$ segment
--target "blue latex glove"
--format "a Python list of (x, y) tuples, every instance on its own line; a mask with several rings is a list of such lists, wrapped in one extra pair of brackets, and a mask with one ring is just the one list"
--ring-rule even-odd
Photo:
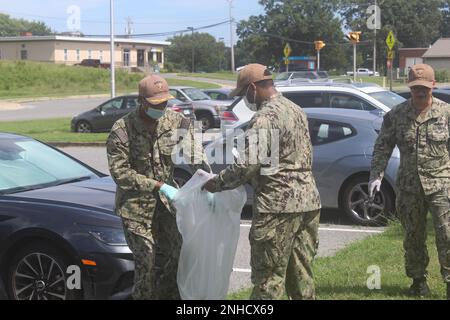
[(207, 198), (209, 207), (214, 211), (215, 209), (215, 195), (213, 193), (207, 192)]
[(173, 201), (173, 200), (175, 196), (178, 192), (178, 189), (166, 184), (163, 184), (160, 189), (159, 192), (165, 196), (168, 200)]

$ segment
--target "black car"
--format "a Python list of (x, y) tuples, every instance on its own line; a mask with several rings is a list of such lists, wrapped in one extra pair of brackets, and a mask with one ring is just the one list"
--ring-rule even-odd
[[(109, 132), (116, 121), (123, 117), (137, 108), (139, 104), (137, 95), (120, 96), (110, 100), (109, 100), (92, 110), (85, 112), (74, 117), (71, 122), (71, 130), (74, 132), (84, 133), (97, 132)], [(195, 120), (195, 116), (192, 104), (183, 102), (176, 99), (168, 100), (168, 107), (175, 111), (183, 114), (187, 117)]]
[[(433, 92), (433, 96), (445, 102), (450, 104), (450, 90), (446, 89), (434, 89)], [(410, 99), (411, 97), (411, 92), (409, 91), (404, 91), (402, 92), (398, 92), (398, 94), (406, 99)]]
[(0, 276), (10, 299), (30, 300), (75, 299), (124, 299), (130, 296), (133, 284), (134, 268), (133, 255), (127, 245), (120, 218), (114, 214), (115, 184), (112, 179), (54, 148), (30, 138), (11, 134), (0, 133)]

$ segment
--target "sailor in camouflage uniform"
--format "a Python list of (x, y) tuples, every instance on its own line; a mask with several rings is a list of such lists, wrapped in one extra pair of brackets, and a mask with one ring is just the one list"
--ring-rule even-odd
[[(290, 299), (315, 299), (315, 291), (312, 268), (312, 263), (318, 247), (318, 229), (321, 204), (312, 171), (312, 149), (306, 116), (300, 107), (285, 98), (275, 89), (270, 71), (262, 65), (252, 64), (245, 67), (239, 74), (237, 89), (230, 95), (235, 96), (246, 96), (250, 103), (256, 103), (258, 111), (250, 121), (248, 132), (262, 130), (269, 133), (268, 136), (275, 134), (279, 137), (278, 146), (279, 151), (278, 166), (271, 170), (259, 160), (252, 164), (247, 156), (244, 163), (231, 165), (203, 187), (212, 193), (232, 189), (250, 182), (255, 192), (253, 219), (250, 233), (252, 278), (254, 286), (251, 299), (281, 299), (285, 288)], [(276, 148), (271, 137), (258, 139), (259, 144), (267, 144), (267, 150), (272, 151)], [(247, 143), (245, 154), (249, 153), (249, 147)]]
[(435, 84), (434, 71), (430, 66), (422, 64), (413, 67), (410, 71), (408, 84), (412, 93), (412, 98), (396, 107), (385, 116), (383, 125), (374, 149), (369, 190), (371, 197), (375, 190), (379, 191), (384, 171), (393, 150), (396, 145), (400, 148), (401, 161), (397, 179), (398, 192), (396, 205), (398, 214), (406, 233), (404, 241), (406, 275), (414, 280), (408, 294), (415, 296), (430, 296), (430, 291), (426, 281), (427, 269), (429, 259), (426, 244), (426, 226), (428, 210), (431, 214), (436, 234), (436, 242), (442, 275), (447, 285), (447, 298), (449, 297), (450, 269), (450, 173), (449, 142), (450, 106), (432, 96), (432, 90)]
[[(190, 120), (179, 113), (166, 108), (168, 100), (173, 98), (169, 93), (167, 82), (163, 78), (153, 75), (142, 80), (139, 84), (140, 107), (115, 123), (107, 141), (107, 150), (110, 172), (117, 185), (116, 198), (116, 212), (122, 219), (127, 242), (134, 255), (135, 262), (134, 299), (180, 299), (176, 279), (181, 242), (181, 237), (177, 228), (175, 214), (171, 202), (177, 191), (175, 182), (173, 178), (174, 166), (172, 154), (182, 148), (190, 163), (197, 169), (211, 171), (200, 143), (194, 140), (194, 127)], [(175, 133), (177, 129), (185, 130), (185, 136), (178, 139)]]

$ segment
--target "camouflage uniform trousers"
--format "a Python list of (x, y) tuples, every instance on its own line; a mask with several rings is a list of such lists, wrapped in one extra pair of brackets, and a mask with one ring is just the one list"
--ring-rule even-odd
[(122, 219), (124, 227), (126, 239), (129, 247), (133, 253), (135, 262), (133, 300), (180, 300), (180, 295), (178, 290), (177, 279), (178, 264), (181, 248), (182, 240), (177, 227), (175, 216), (166, 209), (163, 204), (159, 202), (155, 211), (153, 219), (149, 219), (147, 223), (138, 222)]
[(317, 252), (319, 240), (318, 234), (320, 210), (303, 213), (261, 214), (255, 212), (249, 238), (251, 246), (251, 259), (253, 291), (250, 299), (257, 300), (272, 300), (281, 299), (285, 287), (288, 298), (298, 300), (310, 300), (315, 299), (315, 290), (312, 263)]
[(426, 226), (428, 212), (430, 211), (432, 216), (436, 237), (436, 243), (441, 269), (441, 273), (446, 283), (450, 283), (450, 190), (446, 189), (427, 196), (423, 192), (420, 194), (400, 191), (397, 200), (397, 208), (398, 214), (406, 234), (404, 239), (405, 261), (405, 267), (407, 276), (414, 279), (426, 276), (427, 272), (426, 270), (429, 263), (429, 258), (426, 244), (427, 234)]

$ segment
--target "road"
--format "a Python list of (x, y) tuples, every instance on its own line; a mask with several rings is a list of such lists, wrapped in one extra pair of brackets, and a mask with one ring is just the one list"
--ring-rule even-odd
[(71, 118), (77, 114), (93, 109), (100, 104), (108, 99), (106, 96), (102, 98), (92, 98), (70, 99), (64, 99), (50, 100), (31, 102), (20, 103), (16, 108), (6, 108), (6, 110), (0, 109), (0, 121), (8, 121), (29, 120), (44, 119), (67, 118)]
[[(87, 98), (77, 98), (55, 99), (43, 100), (19, 103), (9, 103), (0, 101), (0, 121), (10, 121), (31, 120), (44, 119), (67, 118), (71, 118), (76, 115), (94, 108), (110, 98), (106, 95), (102, 96)], [(180, 77), (175, 74), (164, 74), (162, 77), (185, 80), (200, 81), (219, 84), (225, 87), (234, 87), (236, 82), (227, 80), (218, 80), (205, 78), (185, 77)]]
[[(352, 242), (363, 239), (369, 236), (378, 234), (383, 231), (383, 228), (369, 228), (352, 226), (337, 210), (323, 210), (321, 221), (319, 238), (320, 242), (318, 256), (324, 257), (332, 255)], [(234, 270), (231, 277), (230, 286), (230, 292), (234, 292), (243, 288), (247, 288), (251, 286), (250, 273), (250, 245), (248, 239), (251, 221), (251, 214), (244, 212), (242, 216), (240, 231), (240, 236), (234, 266)], [(77, 158), (103, 173), (108, 173), (106, 152), (105, 148), (96, 148), (86, 147), (82, 148), (74, 147), (62, 148), (63, 151)]]

